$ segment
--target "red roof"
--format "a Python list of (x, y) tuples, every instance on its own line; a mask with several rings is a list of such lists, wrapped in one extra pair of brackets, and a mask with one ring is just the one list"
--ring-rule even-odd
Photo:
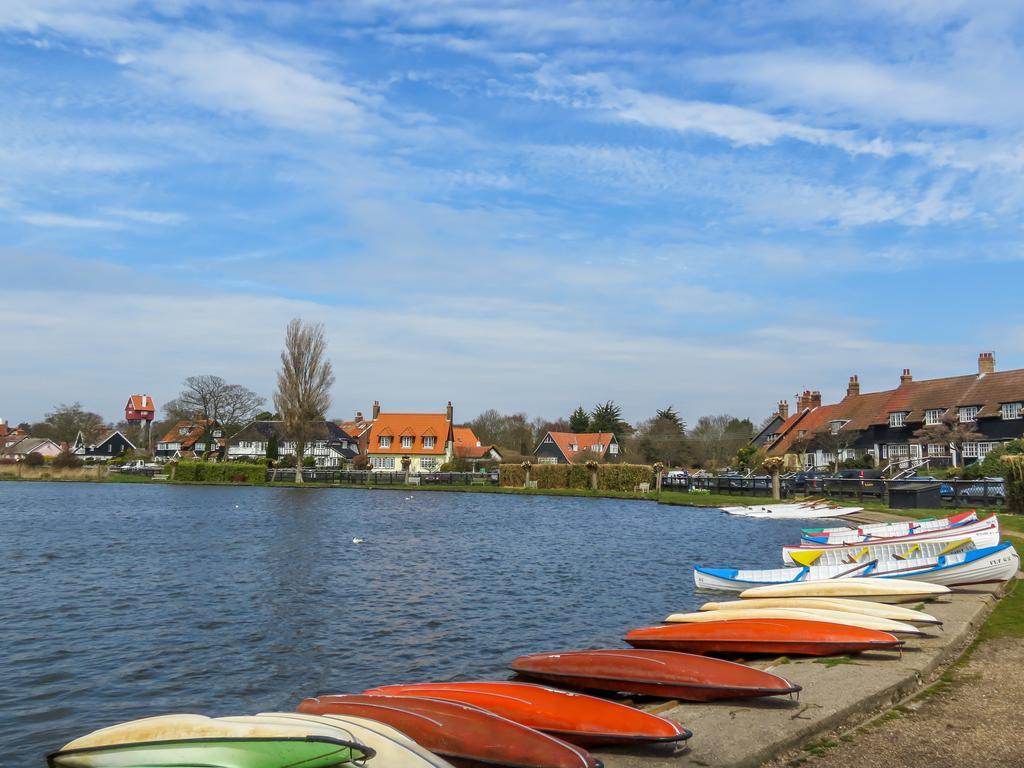
[(130, 396), (125, 408), (125, 410), (132, 410), (138, 412), (155, 412), (155, 405), (152, 397), (144, 394), (134, 394)]
[(496, 450), (493, 445), (483, 445), (472, 429), (468, 427), (457, 427), (453, 427), (454, 445), (454, 455), (459, 458), (474, 459), (488, 458), (492, 450)]
[[(586, 433), (548, 432), (566, 459), (570, 462), (577, 460), (587, 460), (595, 454), (599, 457), (603, 457), (607, 452), (610, 445), (615, 439), (613, 433)], [(600, 446), (600, 450), (594, 450), (595, 446)]]
[[(446, 451), (446, 443), (452, 440), (452, 427), (445, 414), (413, 414), (381, 413), (372, 423), (368, 435), (367, 454), (392, 454), (396, 455), (413, 454), (444, 455)], [(381, 447), (379, 439), (382, 435), (391, 437), (390, 447)], [(412, 447), (402, 448), (402, 436), (412, 437)], [(434, 445), (428, 449), (424, 444), (424, 437), (434, 437)]]
[[(163, 437), (159, 442), (170, 443), (181, 443), (181, 450), (191, 450), (198, 438), (202, 436), (208, 427), (216, 427), (215, 423), (210, 420), (202, 419), (195, 419), (191, 420), (182, 420), (176, 423)], [(225, 441), (223, 436), (216, 439), (217, 443), (223, 446)], [(185, 434), (181, 434), (182, 429), (188, 430)]]

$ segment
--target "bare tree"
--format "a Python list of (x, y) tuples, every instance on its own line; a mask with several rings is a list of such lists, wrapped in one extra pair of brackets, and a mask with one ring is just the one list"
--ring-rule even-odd
[(950, 447), (953, 452), (953, 465), (957, 465), (958, 459), (962, 461), (962, 452), (964, 443), (981, 441), (985, 439), (983, 434), (978, 431), (974, 421), (961, 422), (955, 409), (950, 409), (941, 419), (939, 423), (922, 427), (913, 433), (913, 442), (924, 445), (931, 444), (940, 444)]
[(96, 413), (85, 411), (78, 401), (70, 405), (61, 404), (45, 415), (45, 421), (31, 426), (32, 436), (50, 438), (59, 443), (66, 442), (70, 443), (75, 440), (77, 434), (80, 430), (87, 443), (95, 441), (100, 431), (104, 426), (104, 419)]
[(286, 436), (294, 442), (296, 462), (296, 482), (302, 483), (302, 461), (306, 444), (318, 428), (317, 422), (322, 422), (331, 404), (330, 389), (335, 380), (331, 362), (326, 359), (326, 343), (322, 324), (305, 324), (296, 317), (287, 325), (285, 347), (281, 354), (282, 366), (277, 379), (277, 390), (274, 396), (275, 407), (281, 415)]
[(248, 423), (263, 407), (265, 399), (240, 384), (229, 384), (219, 376), (209, 375), (187, 377), (184, 383), (184, 388), (178, 397), (165, 404), (164, 411), (169, 417), (179, 420), (200, 417), (210, 422), (218, 422), (226, 435), (230, 435)]

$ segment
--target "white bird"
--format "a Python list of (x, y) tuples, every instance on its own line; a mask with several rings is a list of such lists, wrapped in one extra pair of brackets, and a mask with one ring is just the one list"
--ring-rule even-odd
[(359, 544), (364, 543), (365, 539), (356, 537), (355, 536), (352, 540), (353, 545), (354, 544)]

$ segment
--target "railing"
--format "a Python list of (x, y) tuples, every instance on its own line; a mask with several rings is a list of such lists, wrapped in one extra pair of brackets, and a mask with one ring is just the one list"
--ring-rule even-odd
[[(498, 485), (498, 476), (496, 472), (443, 472), (421, 473), (356, 470), (336, 470), (312, 468), (303, 468), (302, 473), (303, 481), (327, 484), (352, 485)], [(295, 482), (295, 468), (280, 468), (267, 470), (267, 480), (275, 482)]]
[[(692, 489), (706, 491), (719, 494), (753, 496), (772, 496), (771, 476), (722, 476), (676, 477), (662, 476), (662, 490), (688, 491)], [(787, 497), (791, 491), (791, 485), (784, 479), (780, 484), (780, 489), (783, 497)]]
[(1004, 481), (994, 480), (932, 480), (911, 478), (899, 480), (890, 480), (878, 478), (816, 478), (807, 480), (806, 494), (834, 498), (888, 501), (890, 487), (898, 486), (904, 489), (918, 485), (939, 485), (939, 495), (942, 506), (959, 507), (986, 507), (1003, 506), (1006, 502), (1006, 487)]

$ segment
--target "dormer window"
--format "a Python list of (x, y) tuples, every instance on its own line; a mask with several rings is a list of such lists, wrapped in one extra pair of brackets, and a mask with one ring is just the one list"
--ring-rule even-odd
[(980, 409), (978, 406), (963, 406), (958, 408), (958, 416), (959, 422), (964, 423), (972, 422), (976, 420)]
[(401, 437), (401, 447), (404, 449), (412, 449), (414, 441), (414, 437), (405, 435)]
[(436, 444), (436, 436), (423, 436), (423, 447), (426, 449), (433, 449)]
[(392, 436), (380, 435), (379, 438), (379, 447), (384, 449), (391, 448)]
[(222, 431), (218, 429), (212, 432), (213, 437), (216, 438), (220, 438), (222, 435)]
[(184, 428), (179, 428), (179, 435), (183, 436), (188, 434), (190, 430), (186, 427), (182, 427)]
[(570, 452), (574, 452), (578, 451), (578, 444), (572, 442), (569, 446)]
[(903, 427), (906, 423), (906, 417), (908, 416), (908, 412), (901, 412), (891, 412), (889, 415), (889, 426), (895, 428)]
[(830, 432), (834, 435), (839, 433), (839, 432), (847, 422), (846, 420), (832, 420), (830, 423)]
[(936, 409), (929, 409), (925, 411), (925, 417), (924, 422), (926, 426), (940, 425), (945, 409), (938, 408)]
[(1001, 416), (1003, 420), (1018, 420), (1024, 417), (1024, 403), (1017, 401), (1019, 402), (1005, 403), (1001, 404)]
[(604, 448), (604, 444), (598, 443), (597, 443), (592, 446), (591, 450), (594, 452), (603, 452)]

